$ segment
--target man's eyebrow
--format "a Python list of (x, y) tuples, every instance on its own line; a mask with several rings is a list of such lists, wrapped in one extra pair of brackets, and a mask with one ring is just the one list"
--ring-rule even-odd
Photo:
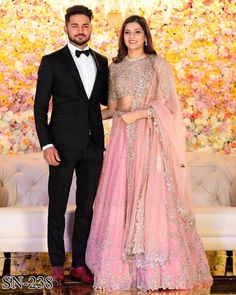
[[(72, 22), (71, 25), (78, 25), (78, 23), (76, 22)], [(84, 23), (81, 25), (89, 25), (91, 23)]]

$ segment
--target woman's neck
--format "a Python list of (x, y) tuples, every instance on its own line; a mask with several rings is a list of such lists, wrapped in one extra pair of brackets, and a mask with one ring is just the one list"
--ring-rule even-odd
[(144, 55), (145, 55), (145, 52), (142, 50), (128, 50), (128, 55), (127, 53), (128, 58), (132, 59), (133, 58), (135, 59)]

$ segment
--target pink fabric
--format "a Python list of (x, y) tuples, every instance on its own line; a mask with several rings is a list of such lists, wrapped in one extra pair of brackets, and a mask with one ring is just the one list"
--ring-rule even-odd
[[(167, 290), (157, 291), (151, 292), (152, 295), (194, 295), (210, 295), (211, 293), (210, 287), (206, 288), (196, 288), (189, 290), (170, 290), (172, 291)], [(94, 290), (93, 293), (93, 295), (142, 295), (147, 294), (146, 292), (138, 291), (139, 292), (127, 291), (114, 291), (98, 290)]]
[(205, 253), (195, 227), (190, 201), (190, 189), (187, 168), (181, 166), (185, 159), (184, 143), (185, 131), (182, 122), (180, 108), (168, 64), (162, 59), (158, 57), (150, 57), (153, 70), (148, 95), (144, 97), (135, 97), (132, 110), (150, 108), (153, 114), (152, 124), (150, 127), (146, 119), (140, 119), (133, 124), (127, 125), (120, 119), (121, 112), (117, 112), (114, 118), (109, 145), (107, 149), (94, 207), (94, 213), (86, 255), (86, 263), (93, 273), (95, 278), (94, 287), (99, 289), (112, 290), (128, 290), (136, 288), (143, 290), (174, 289), (189, 289), (199, 285), (207, 284), (212, 282)]

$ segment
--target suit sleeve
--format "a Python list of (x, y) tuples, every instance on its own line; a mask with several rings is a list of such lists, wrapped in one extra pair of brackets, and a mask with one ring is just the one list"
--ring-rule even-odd
[(103, 85), (101, 95), (100, 103), (105, 106), (107, 106), (108, 102), (108, 77), (109, 73), (108, 64), (108, 60), (106, 57), (104, 60), (103, 75), (104, 79), (103, 77)]
[(52, 92), (53, 80), (53, 74), (52, 67), (50, 63), (48, 56), (44, 56), (39, 67), (38, 74), (35, 99), (34, 106), (34, 113), (36, 130), (39, 140), (41, 148), (46, 145), (52, 143), (52, 139), (50, 135), (49, 127), (48, 122), (48, 114), (49, 104)]

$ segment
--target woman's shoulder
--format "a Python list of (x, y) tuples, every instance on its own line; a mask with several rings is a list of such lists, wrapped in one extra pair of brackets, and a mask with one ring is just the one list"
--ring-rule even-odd
[(153, 55), (152, 60), (153, 58), (153, 64), (154, 68), (157, 72), (159, 74), (164, 71), (168, 71), (167, 72), (171, 70), (171, 66), (167, 60), (162, 56), (157, 54), (158, 55)]
[(116, 67), (116, 63), (112, 62), (109, 64), (109, 69), (112, 70), (114, 70)]
[(118, 71), (119, 67), (119, 63), (117, 63), (111, 62), (109, 65), (109, 72), (112, 74), (114, 74)]
[(152, 55), (152, 57), (154, 64), (159, 65), (169, 65), (168, 61), (162, 56), (158, 54), (154, 55)]

